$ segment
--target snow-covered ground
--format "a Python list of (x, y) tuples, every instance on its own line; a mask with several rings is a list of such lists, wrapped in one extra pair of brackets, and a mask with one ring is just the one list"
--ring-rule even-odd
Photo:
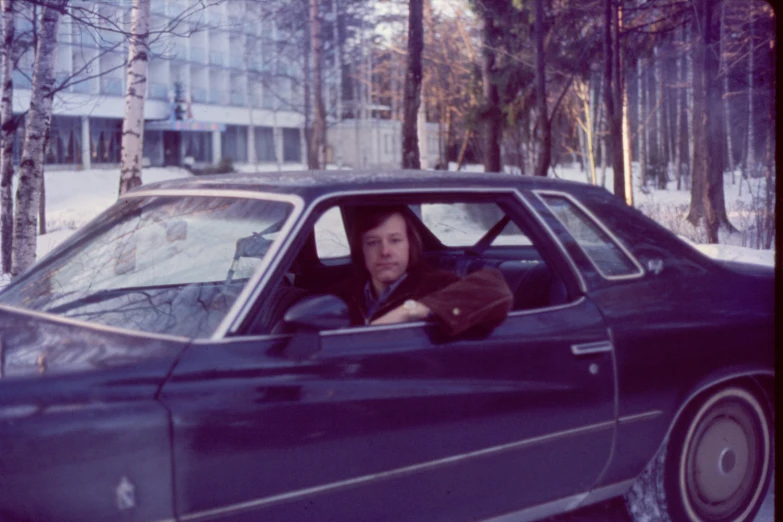
[[(691, 194), (685, 190), (675, 191), (675, 183), (671, 182), (668, 190), (654, 189), (644, 193), (635, 185), (634, 194), (635, 206), (685, 239), (707, 255), (716, 258), (774, 266), (774, 250), (757, 250), (741, 246), (743, 241), (742, 229), (747, 229), (751, 222), (747, 212), (759, 192), (761, 180), (753, 179), (744, 182), (741, 195), (739, 184), (731, 184), (731, 177), (727, 174), (725, 190), (726, 205), (730, 218), (741, 233), (728, 234), (721, 231), (721, 245), (703, 245), (703, 231), (693, 227), (685, 221), (684, 217), (687, 212)], [(47, 234), (39, 236), (37, 252), (39, 259), (77, 229), (116, 201), (119, 175), (119, 169), (94, 169), (81, 171), (51, 170), (46, 171), (46, 210)], [(189, 172), (180, 168), (146, 168), (143, 173), (144, 183), (191, 176)], [(576, 166), (559, 166), (553, 169), (555, 177), (583, 182), (587, 181), (586, 174)], [(240, 169), (247, 172), (277, 170), (276, 164), (266, 164), (259, 166), (245, 166)], [(605, 187), (612, 187), (612, 172), (607, 168)], [(484, 167), (480, 165), (469, 165), (465, 170), (481, 171)], [(286, 165), (284, 170), (301, 169), (303, 165)]]

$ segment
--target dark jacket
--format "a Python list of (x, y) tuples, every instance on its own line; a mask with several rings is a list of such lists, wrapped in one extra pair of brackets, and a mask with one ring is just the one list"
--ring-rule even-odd
[(490, 330), (500, 324), (505, 318), (512, 307), (513, 296), (500, 272), (494, 269), (481, 269), (462, 278), (451, 272), (443, 270), (436, 270), (422, 265), (415, 270), (409, 271), (407, 276), (371, 317), (366, 317), (367, 312), (364, 291), (367, 281), (366, 277), (354, 276), (332, 288), (330, 292), (344, 300), (348, 305), (353, 326), (367, 324), (399, 306), (409, 299), (416, 300), (429, 308), (447, 336), (454, 336), (474, 328)]

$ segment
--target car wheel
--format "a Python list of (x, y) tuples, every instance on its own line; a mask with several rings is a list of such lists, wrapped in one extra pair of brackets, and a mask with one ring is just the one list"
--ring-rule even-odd
[(687, 409), (656, 456), (635, 482), (626, 495), (626, 505), (631, 516), (637, 522), (750, 522), (760, 508), (771, 477), (772, 443), (770, 415), (764, 401), (756, 394), (742, 387), (727, 387), (712, 393), (696, 405)]

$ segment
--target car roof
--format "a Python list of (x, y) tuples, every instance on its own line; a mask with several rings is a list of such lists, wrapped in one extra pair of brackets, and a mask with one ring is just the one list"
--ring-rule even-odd
[(573, 193), (577, 192), (604, 189), (586, 184), (563, 180), (511, 174), (416, 170), (325, 170), (321, 171), (289, 171), (195, 176), (152, 183), (138, 187), (133, 191), (174, 190), (237, 190), (291, 194), (297, 194), (307, 201), (323, 195), (347, 191), (387, 189), (457, 189), (474, 188), (478, 190), (504, 188), (561, 190)]

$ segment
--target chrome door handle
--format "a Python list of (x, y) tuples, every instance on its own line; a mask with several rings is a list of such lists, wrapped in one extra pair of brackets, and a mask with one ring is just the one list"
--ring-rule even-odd
[(583, 343), (571, 345), (572, 354), (578, 356), (593, 354), (604, 352), (611, 352), (613, 347), (610, 341), (599, 341), (597, 342)]

